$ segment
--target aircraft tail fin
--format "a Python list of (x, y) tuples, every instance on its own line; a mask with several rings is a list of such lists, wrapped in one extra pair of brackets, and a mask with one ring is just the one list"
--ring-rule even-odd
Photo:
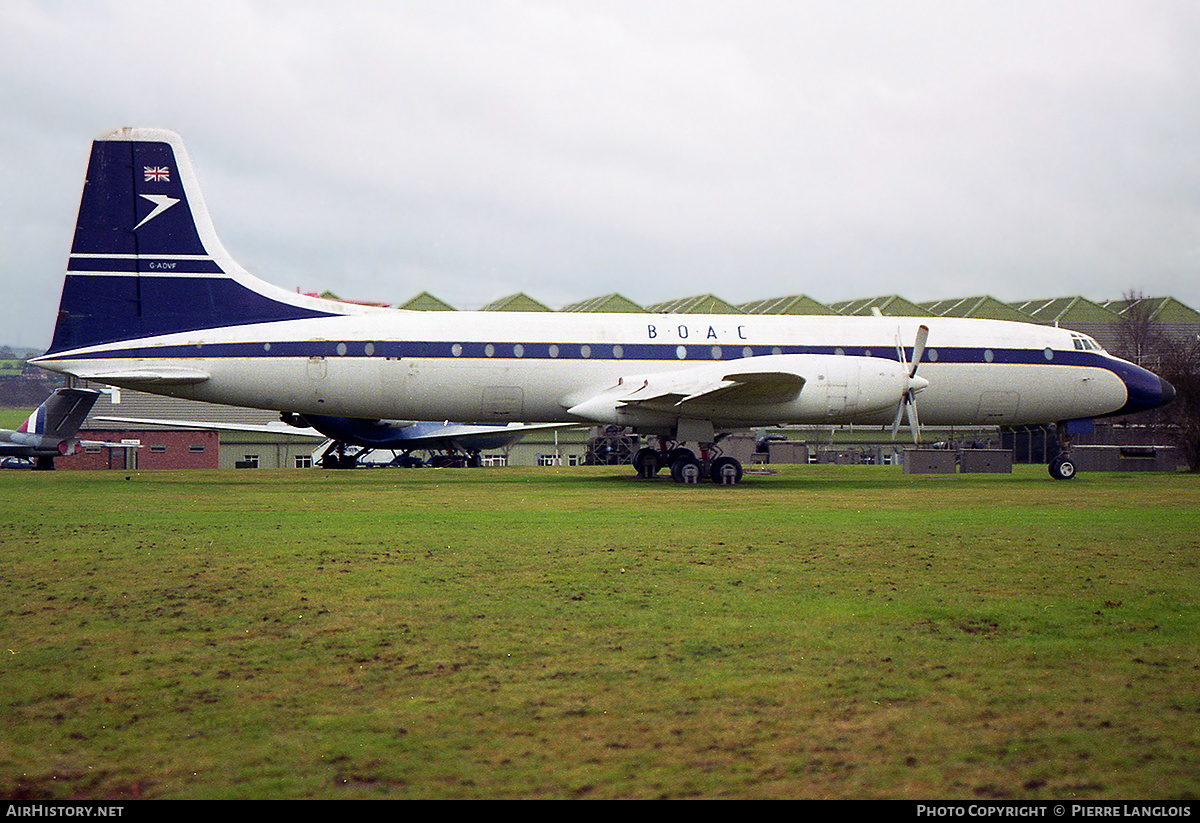
[(173, 132), (154, 129), (122, 129), (93, 141), (55, 332), (48, 355), (110, 342), (200, 329), (340, 314), (330, 303), (287, 292), (251, 276), (234, 261), (218, 240), (181, 138)]
[(64, 441), (73, 438), (92, 408), (100, 393), (98, 390), (75, 388), (61, 388), (53, 392), (29, 417), (20, 427), (18, 431), (55, 440)]

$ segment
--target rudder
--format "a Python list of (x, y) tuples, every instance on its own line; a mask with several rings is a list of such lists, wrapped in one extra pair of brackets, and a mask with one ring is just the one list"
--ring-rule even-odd
[[(71, 252), (73, 265), (89, 271), (88, 261), (111, 264), (113, 257), (124, 262), (120, 269), (136, 271), (129, 258), (211, 256), (200, 238), (184, 184), (185, 168), (181, 169), (168, 132), (155, 133), (145, 130), (124, 130), (94, 141)], [(200, 203), (206, 221), (208, 215)]]

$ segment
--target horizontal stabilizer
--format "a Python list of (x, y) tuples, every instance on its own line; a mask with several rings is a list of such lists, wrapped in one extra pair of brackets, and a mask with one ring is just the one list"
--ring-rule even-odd
[(152, 369), (141, 368), (78, 370), (77, 375), (82, 378), (98, 382), (118, 385), (141, 384), (172, 385), (182, 385), (202, 383), (210, 379), (210, 374), (199, 369), (182, 367), (161, 367)]

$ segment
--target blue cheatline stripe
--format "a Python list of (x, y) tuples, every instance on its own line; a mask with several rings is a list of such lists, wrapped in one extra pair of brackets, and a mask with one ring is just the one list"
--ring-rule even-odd
[[(896, 352), (877, 348), (791, 345), (774, 347), (769, 345), (727, 346), (663, 344), (604, 344), (513, 342), (386, 341), (277, 340), (266, 342), (205, 343), (196, 345), (136, 346), (83, 355), (65, 355), (62, 359), (109, 359), (132, 358), (166, 359), (213, 358), (279, 358), (426, 359), (500, 361), (653, 361), (694, 364), (736, 361), (748, 357), (784, 354), (867, 356), (868, 350), (881, 359), (896, 360)], [(1004, 364), (1090, 366), (1113, 370), (1112, 361), (1099, 353), (1072, 350), (1052, 352), (1052, 358), (1047, 358), (1045, 350), (954, 347), (937, 349), (937, 361), (923, 360), (921, 366), (932, 363), (975, 364)]]

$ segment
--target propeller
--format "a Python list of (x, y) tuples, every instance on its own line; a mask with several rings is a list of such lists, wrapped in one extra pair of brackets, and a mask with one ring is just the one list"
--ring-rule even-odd
[(908, 373), (906, 386), (897, 408), (897, 412), (892, 425), (892, 440), (896, 438), (902, 419), (907, 416), (915, 444), (920, 445), (920, 425), (915, 400), (915, 394), (929, 385), (927, 380), (915, 376), (926, 346), (929, 330), (927, 326), (921, 325), (917, 332), (911, 365), (907, 363), (903, 346), (897, 340), (897, 349), (899, 360), (902, 366), (907, 366)]

